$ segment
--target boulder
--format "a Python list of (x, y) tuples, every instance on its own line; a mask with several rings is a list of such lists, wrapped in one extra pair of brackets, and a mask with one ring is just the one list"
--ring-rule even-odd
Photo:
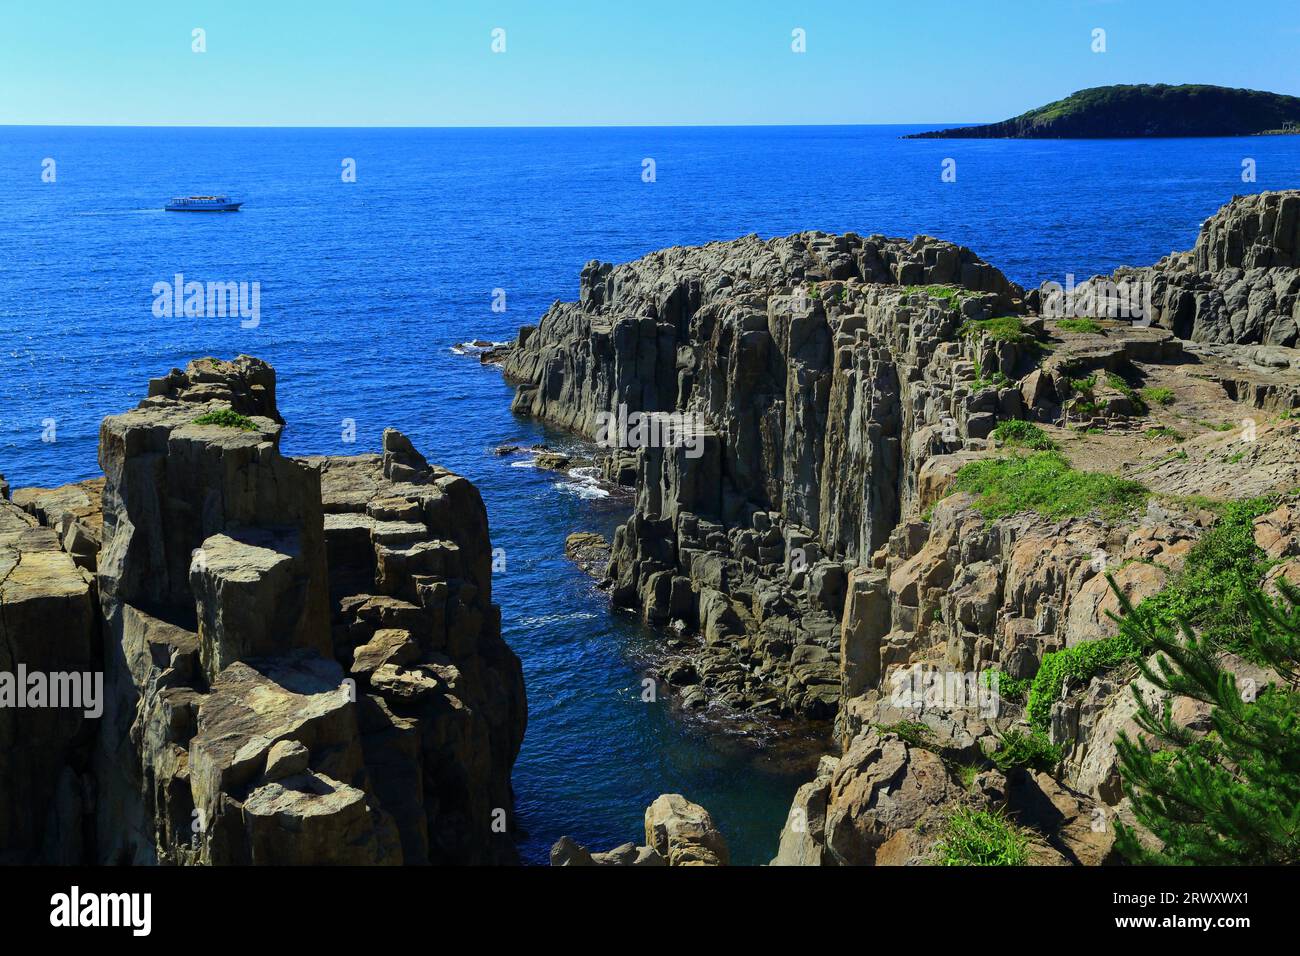
[(679, 794), (663, 794), (646, 809), (645, 820), (646, 845), (651, 848), (671, 866), (726, 866), (730, 860), (726, 841), (706, 810)]
[(871, 728), (858, 736), (841, 759), (830, 783), (825, 830), (825, 850), (837, 865), (893, 864), (924, 861), (938, 833), (949, 804), (958, 799), (962, 790), (937, 754), (910, 745), (897, 736)]

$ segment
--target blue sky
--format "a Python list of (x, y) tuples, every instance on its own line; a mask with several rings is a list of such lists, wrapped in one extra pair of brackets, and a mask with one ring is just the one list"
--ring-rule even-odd
[[(883, 0), (693, 0), (538, 0), (504, 3), (427, 0), (222, 0), (218, 2), (69, 0), (53, 3), (0, 0), (0, 124), (415, 126), (931, 123), (999, 120), (1081, 88), (1118, 82), (1203, 82), (1300, 94), (1300, 3), (1273, 0), (1231, 3), (1182, 0), (938, 0), (898, 3)], [(192, 29), (206, 30), (207, 53), (191, 52)], [(806, 53), (791, 52), (791, 30), (806, 30)], [(493, 54), (491, 30), (505, 29), (506, 52)], [(1091, 51), (1093, 29), (1106, 30), (1106, 53)]]

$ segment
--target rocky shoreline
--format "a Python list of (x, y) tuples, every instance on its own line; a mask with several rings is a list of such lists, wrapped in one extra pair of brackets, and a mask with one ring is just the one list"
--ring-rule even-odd
[[(946, 831), (964, 813), (988, 813), (1023, 830), (1030, 862), (1047, 866), (1116, 863), (1114, 822), (1136, 822), (1118, 771), (1117, 734), (1136, 732), (1137, 699), (1163, 702), (1130, 655), (1084, 668), (1081, 652), (1113, 639), (1120, 594), (1134, 604), (1182, 589), (1230, 531), (1235, 561), (1265, 589), (1300, 579), (1300, 192), (1238, 197), (1203, 224), (1193, 249), (1070, 289), (1063, 312), (1059, 285), (1024, 290), (969, 249), (935, 239), (811, 233), (662, 250), (625, 265), (587, 264), (577, 302), (557, 303), (512, 344), (464, 343), (517, 385), (513, 410), (580, 435), (596, 452), (503, 447), (590, 490), (626, 489), (631, 513), (612, 538), (572, 534), (565, 552), (608, 590), (612, 604), (662, 636), (647, 664), (674, 705), (797, 759), (810, 743), (821, 757), (792, 803), (774, 863), (793, 866), (933, 863)], [(379, 455), (285, 457), (274, 370), (260, 359), (199, 359), (149, 383), (146, 399), (100, 426), (100, 477), (53, 489), (0, 487), (0, 675), (37, 674), (38, 704), (0, 707), (0, 862), (134, 864), (500, 864), (517, 862), (510, 776), (528, 721), (521, 663), (502, 636), (486, 508), (472, 483), (427, 461), (401, 432), (386, 430)], [(595, 852), (562, 838), (553, 865), (727, 865), (728, 845), (706, 808), (666, 793), (645, 811), (645, 842)], [(1180, 696), (1167, 701), (1172, 722), (1192, 740), (1210, 730), (1208, 705)], [(1220, 665), (1252, 687), (1279, 682), (1279, 674), (1225, 650)], [(45, 706), (53, 687), (78, 706)], [(636, 421), (636, 441), (608, 432)]]
[[(592, 438), (607, 414), (688, 415), (702, 423), (702, 454), (673, 444), (616, 450), (619, 461), (635, 468), (636, 510), (615, 536), (607, 569), (613, 601), (673, 634), (696, 634), (715, 664), (668, 680), (686, 696), (705, 685), (739, 713), (766, 711), (833, 723), (837, 746), (795, 800), (776, 862), (810, 864), (929, 862), (943, 821), (959, 806), (1009, 814), (1034, 835), (1035, 863), (1099, 863), (1113, 861), (1114, 820), (1132, 819), (1118, 776), (1114, 736), (1131, 725), (1136, 667), (1111, 668), (1064, 687), (1048, 713), (1032, 716), (1011, 692), (991, 711), (898, 702), (900, 679), (924, 670), (1029, 683), (1048, 656), (1115, 633), (1107, 613), (1119, 607), (1102, 571), (1111, 570), (1127, 599), (1137, 602), (1170, 587), (1219, 517), (1218, 502), (1268, 496), (1254, 539), (1278, 564), (1268, 573), (1300, 581), (1300, 534), (1293, 491), (1300, 487), (1300, 192), (1239, 197), (1206, 222), (1192, 251), (1084, 284), (1102, 306), (1087, 315), (1058, 309), (1059, 285), (1025, 291), (966, 248), (937, 240), (812, 233), (663, 250), (622, 266), (591, 262), (582, 271), (578, 302), (558, 302), (504, 355), (503, 372), (517, 387), (514, 410)], [(978, 497), (954, 486), (964, 465), (1001, 456), (1025, 434), (1069, 472), (1121, 475), (1146, 506), (1108, 515), (1019, 512), (988, 518)], [(989, 758), (1022, 733), (1042, 736), (1058, 759), (1003, 771)], [(1205, 710), (1179, 699), (1183, 726), (1204, 733)], [(1277, 679), (1241, 659), (1229, 669), (1263, 683)], [(1148, 307), (1130, 316), (1135, 288)]]
[(385, 431), (382, 455), (296, 459), (282, 455), (273, 369), (245, 355), (229, 363), (206, 358), (149, 383), (149, 396), (135, 409), (103, 421), (99, 459), (106, 478), (57, 489), (16, 489), (0, 503), (0, 671), (19, 663), (48, 672), (104, 671), (103, 717), (94, 721), (64, 709), (0, 710), (0, 841), (4, 862), (140, 864), (349, 864), (507, 863), (515, 861), (510, 771), (525, 732), (526, 708), (521, 663), (503, 640), (491, 589), (492, 550), (483, 502), (469, 481), (426, 462), (401, 433)]

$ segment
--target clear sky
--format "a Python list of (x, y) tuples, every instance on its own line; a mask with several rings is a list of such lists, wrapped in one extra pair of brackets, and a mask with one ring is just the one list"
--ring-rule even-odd
[[(937, 123), (1000, 120), (1087, 86), (1124, 82), (1201, 82), (1300, 94), (1300, 4), (1292, 0), (851, 0), (536, 0), (506, 3), (432, 0), (0, 0), (0, 124), (416, 126)], [(206, 53), (191, 52), (193, 29), (206, 31)], [(792, 53), (792, 30), (806, 31), (806, 53)], [(505, 53), (492, 53), (493, 29), (505, 30)], [(1093, 53), (1093, 29), (1105, 29), (1106, 52)]]

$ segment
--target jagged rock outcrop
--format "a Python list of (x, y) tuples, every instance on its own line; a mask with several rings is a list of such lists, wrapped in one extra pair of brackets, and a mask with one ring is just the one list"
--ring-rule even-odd
[(610, 544), (602, 535), (592, 532), (575, 532), (566, 537), (565, 550), (566, 556), (587, 574), (601, 580), (608, 565), (610, 556)]
[[(51, 743), (32, 772), (59, 830), (24, 822), (22, 833), (44, 843), (16, 849), (66, 862), (249, 864), (512, 863), (510, 771), (523, 737), (526, 713), (520, 663), (500, 636), (500, 612), (491, 599), (492, 550), (483, 502), (469, 481), (428, 463), (401, 433), (386, 431), (382, 455), (295, 460), (280, 454), (274, 371), (243, 355), (231, 363), (206, 358), (154, 381), (139, 408), (104, 420), (99, 457), (106, 479), (53, 490), (19, 490), (2, 515), (18, 574), (6, 575), (5, 610), (22, 660), (42, 661), (80, 646), (105, 674), (104, 713), (92, 728), (70, 721), (41, 733)], [(47, 582), (33, 595), (27, 576), (45, 565)]]
[(425, 853), (435, 862), (501, 862), (513, 859), (513, 847), (503, 827), (511, 811), (510, 770), (522, 744), (527, 717), (521, 662), (501, 638), (501, 610), (492, 600), (493, 549), (489, 539), (487, 514), (477, 489), (467, 479), (425, 462), (401, 433), (387, 430), (382, 455), (303, 460), (320, 468), (325, 512), (325, 534), (331, 572), (334, 653), (358, 684), (365, 755), (379, 793), (397, 817), (407, 852)]
[[(687, 415), (700, 425), (697, 446), (644, 447), (637, 459), (637, 514), (616, 533), (609, 571), (615, 603), (637, 607), (652, 624), (679, 618), (701, 634), (704, 655), (715, 659), (705, 684), (728, 704), (822, 717), (833, 714), (839, 694), (838, 626), (848, 570), (882, 544), (916, 485), (910, 443), (947, 447), (946, 434), (985, 437), (1001, 402), (1019, 408), (1017, 392), (983, 397), (972, 415), (970, 382), (980, 373), (1015, 369), (1023, 357), (1014, 345), (977, 357), (975, 343), (959, 340), (959, 326), (1012, 309), (1020, 290), (967, 249), (942, 242), (809, 233), (765, 242), (756, 238), (662, 251), (621, 267), (592, 263), (583, 270), (580, 302), (555, 304), (536, 329), (525, 332), (504, 366), (507, 376), (521, 383), (513, 407), (596, 437), (602, 414), (649, 413)], [(953, 282), (964, 291), (954, 309), (918, 287)], [(927, 368), (937, 371), (924, 397), (903, 395), (908, 376)]]
[(550, 856), (551, 866), (727, 866), (731, 857), (726, 841), (708, 811), (679, 794), (662, 794), (648, 807), (645, 814), (645, 845), (627, 843), (608, 851), (593, 853), (566, 835), (553, 846)]
[[(996, 675), (1019, 683), (1034, 678), (1046, 655), (1115, 633), (1108, 614), (1120, 608), (1104, 572), (1135, 602), (1165, 588), (1217, 517), (1204, 501), (1280, 494), (1300, 485), (1300, 352), (1287, 347), (1294, 294), (1296, 192), (1238, 199), (1207, 224), (1195, 252), (1155, 265), (1154, 323), (1101, 311), (1084, 323), (1045, 313), (1044, 289), (1025, 295), (967, 250), (924, 238), (912, 241), (814, 234), (665, 250), (624, 266), (587, 265), (578, 303), (558, 303), (521, 336), (504, 365), (518, 387), (514, 408), (611, 444), (606, 473), (636, 485), (635, 513), (616, 533), (608, 571), (613, 602), (637, 609), (649, 624), (673, 624), (673, 646), (694, 635), (694, 660), (671, 659), (669, 686), (685, 687), (683, 703), (833, 718), (838, 751), (797, 794), (775, 863), (802, 865), (931, 862), (935, 837), (955, 806), (997, 811), (1031, 835), (1035, 863), (1094, 864), (1112, 860), (1113, 819), (1129, 813), (1116, 777), (1113, 738), (1133, 713), (1124, 709), (1137, 668), (1111, 669), (1083, 684), (1067, 684), (1052, 707), (1047, 738), (1061, 753), (1051, 773), (1018, 769), (994, 780), (990, 755), (1010, 732), (1028, 731), (1023, 702), (981, 691)], [(965, 465), (1001, 453), (999, 422), (1032, 421), (1070, 467), (1133, 478), (1153, 493), (1145, 510), (1055, 518), (1030, 510), (990, 519), (952, 482)], [(1204, 325), (1174, 320), (1161, 291), (1196, 281)], [(958, 677), (972, 696), (960, 702), (898, 693), (936, 674)], [(1275, 291), (1229, 321), (1211, 320), (1216, 294), (1235, 304), (1243, 282)], [(1269, 547), (1300, 553), (1289, 511), (1260, 526)], [(669, 421), (694, 423), (693, 442), (652, 439)], [(639, 411), (644, 432), (609, 443), (609, 422), (633, 424)], [(1300, 578), (1295, 561), (1269, 574)]]
[[(1147, 283), (1150, 290), (1150, 321), (1192, 342), (1294, 347), (1300, 339), (1300, 191), (1292, 190), (1237, 196), (1203, 223), (1191, 251), (1172, 253), (1151, 267), (1119, 269), (1109, 280), (1114, 283)], [(1292, 352), (1265, 350), (1247, 354), (1261, 368), (1297, 367)], [(1101, 280), (1097, 278), (1075, 290), (1080, 298), (1097, 289)]]
[[(829, 300), (838, 290), (818, 291), (818, 282), (853, 280), (901, 285), (952, 283), (1008, 299), (1021, 291), (966, 248), (922, 237), (912, 241), (882, 237), (836, 236), (813, 232), (765, 241), (753, 235), (731, 242), (665, 249), (623, 266), (590, 261), (581, 273), (579, 302), (554, 304), (536, 327), (524, 327), (504, 366), (506, 376), (519, 383), (514, 408), (594, 436), (598, 413), (614, 411), (623, 403), (631, 411), (668, 412), (684, 406), (699, 375), (695, 352), (706, 338), (690, 328), (699, 310), (737, 298), (753, 309), (775, 291), (793, 293), (802, 288), (812, 302)], [(817, 325), (812, 319), (794, 330), (796, 351), (804, 342), (803, 332)], [(742, 347), (761, 347), (768, 337), (756, 333), (745, 338)], [(762, 333), (765, 327), (738, 331)]]

